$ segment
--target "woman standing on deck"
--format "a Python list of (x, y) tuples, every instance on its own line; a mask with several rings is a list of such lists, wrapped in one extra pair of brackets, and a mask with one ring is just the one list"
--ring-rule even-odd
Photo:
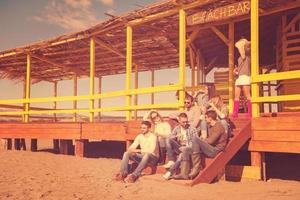
[(241, 39), (235, 43), (235, 47), (239, 50), (240, 56), (238, 59), (238, 66), (235, 67), (234, 72), (234, 73), (237, 77), (236, 81), (235, 82), (235, 91), (234, 106), (232, 115), (233, 119), (238, 117), (239, 105), (239, 100), (241, 92), (242, 90), (247, 100), (247, 111), (248, 111), (247, 115), (248, 117), (252, 117), (252, 110), (251, 97), (250, 88), (251, 84), (250, 71), (251, 64), (250, 51), (250, 41), (244, 38)]

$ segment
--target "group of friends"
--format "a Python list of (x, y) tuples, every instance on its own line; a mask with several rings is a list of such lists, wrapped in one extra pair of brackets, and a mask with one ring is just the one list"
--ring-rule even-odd
[[(134, 182), (140, 177), (143, 170), (148, 166), (163, 165), (167, 170), (163, 177), (165, 180), (174, 179), (184, 179), (186, 180), (195, 178), (204, 167), (203, 161), (205, 157), (213, 158), (225, 149), (231, 135), (231, 130), (229, 124), (229, 114), (227, 106), (220, 95), (215, 95), (215, 89), (213, 84), (205, 86), (204, 90), (199, 92), (194, 97), (188, 93), (185, 94), (185, 110), (181, 112), (172, 113), (166, 122), (158, 111), (152, 110), (144, 116), (141, 126), (141, 132), (123, 155), (120, 169), (114, 178), (119, 181)], [(242, 37), (235, 45), (240, 53), (238, 60), (238, 66), (235, 67), (234, 72), (236, 74), (235, 89), (235, 97), (232, 118), (237, 118), (239, 109), (239, 98), (242, 90), (247, 99), (247, 115), (251, 117), (250, 72), (250, 42)], [(129, 160), (139, 164), (134, 170), (130, 170)], [(168, 162), (166, 164), (166, 157)]]

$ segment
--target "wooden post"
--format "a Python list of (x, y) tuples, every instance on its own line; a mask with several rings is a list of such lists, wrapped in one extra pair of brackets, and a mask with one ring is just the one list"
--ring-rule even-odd
[[(154, 87), (155, 85), (155, 72), (152, 68), (151, 73), (151, 87)], [(154, 104), (154, 93), (151, 93), (151, 104)]]
[[(251, 3), (251, 55), (251, 76), (255, 76), (259, 74), (259, 5), (257, 0), (252, 0)], [(262, 167), (262, 158), (261, 153), (257, 152), (251, 152), (251, 165), (254, 166)], [(259, 88), (258, 83), (251, 83), (252, 98), (255, 98), (259, 96)], [(258, 117), (259, 115), (259, 104), (257, 103), (252, 103), (252, 117)]]
[[(186, 58), (186, 14), (184, 10), (185, 9), (180, 9), (179, 12), (179, 85), (183, 87), (185, 87), (185, 76)], [(179, 98), (180, 110), (183, 110), (184, 108), (185, 91), (184, 90), (180, 90), (179, 93)]]
[[(77, 96), (78, 92), (78, 79), (77, 74), (74, 74), (73, 85), (73, 96)], [(74, 112), (73, 121), (73, 122), (77, 122), (77, 112)], [(74, 100), (73, 103), (73, 109), (77, 109), (77, 100)]]
[[(131, 88), (131, 82), (132, 64), (132, 28), (131, 26), (127, 26), (126, 31), (126, 90), (130, 90)], [(131, 106), (131, 95), (128, 95), (126, 98), (126, 105), (127, 107)], [(131, 110), (127, 110), (129, 111), (126, 111), (126, 120), (130, 120), (132, 118), (132, 114)]]
[[(194, 54), (193, 50), (190, 46), (189, 49), (190, 61), (191, 67), (190, 65), (191, 69), (191, 86), (194, 87), (196, 86), (196, 80), (197, 82), (196, 78), (195, 73), (196, 72), (195, 67), (194, 58), (193, 54)], [(192, 90), (192, 94), (194, 97), (194, 90)]]
[[(98, 79), (99, 83), (98, 81), (98, 93), (101, 94), (102, 92), (102, 76), (99, 76)], [(100, 123), (101, 120), (101, 112), (98, 112), (98, 119)], [(102, 102), (101, 101), (103, 100), (99, 99), (98, 102), (98, 107), (101, 108), (101, 104)]]
[[(255, 76), (259, 74), (259, 17), (258, 13), (259, 9), (258, 2), (257, 0), (252, 0), (251, 3), (251, 76)], [(253, 83), (251, 84), (252, 98), (255, 98), (259, 96), (259, 87), (258, 83)], [(259, 115), (259, 104), (257, 103), (252, 103), (252, 116), (254, 117), (258, 117)]]
[[(56, 153), (60, 152), (59, 151), (59, 139), (53, 139), (53, 148)], [(56, 97), (57, 97), (57, 90), (58, 82), (56, 81), (55, 80), (54, 85), (53, 96)], [(53, 115), (53, 118), (54, 116), (53, 121), (54, 123), (57, 122), (57, 116), (55, 112)], [(53, 104), (53, 109), (56, 110), (57, 108), (57, 104), (56, 100)]]
[(234, 92), (234, 77), (233, 73), (234, 67), (234, 23), (230, 23), (229, 26), (229, 40), (228, 49), (229, 53), (228, 57), (229, 65), (229, 81), (228, 85), (229, 91), (228, 90), (229, 94), (229, 111), (231, 114), (233, 110)]
[[(89, 89), (89, 93), (90, 97), (94, 95), (94, 84), (95, 66), (95, 43), (94, 38), (91, 38), (90, 41), (90, 66)], [(94, 99), (90, 99), (89, 104), (90, 113), (89, 116), (89, 121), (92, 122), (94, 121), (94, 112), (92, 111), (94, 108)]]
[[(138, 67), (139, 66), (135, 65), (135, 86), (134, 86), (136, 90), (138, 87)], [(137, 93), (134, 97), (134, 105), (138, 105), (138, 96)], [(135, 110), (134, 113), (134, 119), (137, 120), (138, 114), (137, 110)]]

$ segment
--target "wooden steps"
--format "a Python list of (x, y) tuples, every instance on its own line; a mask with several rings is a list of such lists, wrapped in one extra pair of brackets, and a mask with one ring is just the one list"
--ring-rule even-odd
[(233, 121), (239, 131), (234, 130), (233, 133), (234, 136), (231, 138), (224, 152), (219, 153), (215, 158), (210, 159), (206, 159), (205, 164), (206, 162), (206, 164), (205, 168), (201, 171), (200, 172), (198, 176), (192, 180), (190, 184), (193, 186), (193, 185), (201, 183), (211, 183), (218, 174), (223, 170), (226, 165), (230, 160), (246, 142), (250, 139), (251, 135), (251, 122), (249, 119), (245, 118), (239, 118)]

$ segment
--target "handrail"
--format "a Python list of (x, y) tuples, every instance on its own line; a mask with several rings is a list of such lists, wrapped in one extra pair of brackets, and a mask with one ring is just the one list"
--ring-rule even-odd
[(55, 114), (65, 113), (84, 112), (88, 113), (89, 112), (102, 112), (117, 111), (121, 111), (140, 110), (154, 109), (165, 108), (180, 108), (180, 104), (178, 103), (164, 103), (160, 104), (150, 104), (140, 105), (122, 106), (110, 107), (91, 109), (59, 109), (53, 110), (55, 109), (49, 110), (42, 110), (38, 111), (34, 110), (24, 111), (4, 111), (0, 112), (0, 116), (3, 115), (13, 115), (20, 114), (18, 115), (31, 114), (52, 114), (57, 113)]
[(163, 86), (158, 86), (146, 88), (142, 88), (126, 90), (115, 91), (111, 92), (103, 93), (92, 95), (72, 96), (51, 97), (41, 98), (20, 99), (0, 100), (0, 104), (5, 104), (26, 103), (42, 103), (53, 102), (74, 101), (85, 100), (98, 99), (109, 98), (123, 96), (152, 93), (165, 92), (172, 91), (183, 90), (183, 86), (177, 85), (167, 85)]

